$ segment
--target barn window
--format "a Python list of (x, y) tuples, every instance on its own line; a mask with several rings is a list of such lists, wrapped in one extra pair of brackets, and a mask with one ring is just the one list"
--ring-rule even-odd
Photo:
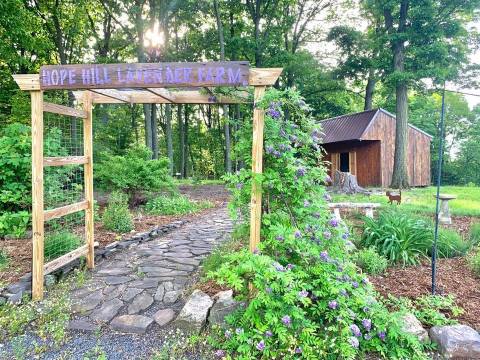
[(350, 172), (350, 159), (349, 152), (342, 152), (344, 153), (340, 153), (340, 171), (343, 172)]

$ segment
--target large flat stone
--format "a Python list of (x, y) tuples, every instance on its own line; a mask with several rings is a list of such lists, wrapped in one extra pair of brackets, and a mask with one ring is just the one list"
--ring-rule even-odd
[(124, 267), (125, 268), (109, 268), (103, 269), (99, 271), (98, 272), (99, 275), (111, 276), (126, 275), (131, 273), (133, 269)]
[(432, 341), (438, 344), (440, 354), (447, 358), (464, 359), (480, 359), (480, 336), (477, 331), (466, 325), (451, 325), (449, 326), (435, 326), (430, 329), (429, 334)]
[(135, 296), (141, 293), (144, 289), (132, 288), (128, 288), (123, 294), (121, 298), (123, 300), (127, 302), (131, 301)]
[(111, 323), (111, 327), (116, 330), (122, 332), (127, 333), (144, 334), (153, 321), (154, 320), (150, 318), (142, 315), (123, 315), (115, 318)]
[(100, 308), (93, 311), (90, 317), (93, 320), (101, 322), (108, 322), (115, 317), (123, 306), (123, 302), (118, 299), (114, 299), (104, 303)]
[(93, 332), (99, 330), (99, 326), (90, 322), (86, 320), (78, 319), (74, 320), (71, 320), (68, 325), (68, 329), (71, 330), (82, 331), (89, 332)]
[(429, 339), (428, 333), (423, 327), (419, 320), (411, 313), (407, 313), (401, 318), (402, 323), (401, 327), (403, 331), (416, 337), (422, 342), (427, 342)]
[(160, 282), (156, 279), (148, 278), (146, 278), (142, 280), (137, 280), (129, 284), (130, 287), (138, 288), (141, 289), (154, 288), (158, 286), (158, 282)]
[(161, 283), (158, 287), (154, 296), (154, 299), (157, 301), (163, 301), (163, 299), (165, 292), (164, 285), (162, 284)]
[(129, 282), (133, 280), (131, 277), (127, 276), (108, 276), (105, 278), (105, 282), (109, 285), (117, 285)]
[(162, 309), (156, 312), (153, 317), (156, 323), (161, 326), (164, 326), (171, 322), (175, 316), (175, 312), (172, 309), (168, 308), (166, 309)]
[(174, 290), (165, 292), (163, 298), (163, 303), (168, 304), (172, 304), (176, 302), (181, 294), (181, 290)]
[(212, 299), (205, 293), (199, 290), (195, 290), (190, 296), (179, 314), (175, 320), (174, 323), (176, 327), (187, 332), (199, 333), (205, 324), (208, 312), (213, 304)]
[(72, 311), (75, 313), (81, 313), (93, 310), (95, 308), (100, 304), (103, 299), (102, 294), (102, 289), (101, 289), (89, 294), (89, 295), (82, 299), (78, 300), (74, 300), (72, 307)]
[(144, 292), (144, 293), (138, 295), (134, 298), (132, 302), (128, 307), (128, 314), (135, 314), (139, 313), (139, 312), (147, 309), (152, 305), (154, 300), (153, 297), (149, 294)]

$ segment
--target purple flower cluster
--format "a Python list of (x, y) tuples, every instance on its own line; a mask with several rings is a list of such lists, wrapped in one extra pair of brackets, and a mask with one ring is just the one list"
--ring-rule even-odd
[(329, 308), (333, 310), (337, 309), (338, 305), (337, 301), (333, 300), (331, 301), (329, 301), (328, 306)]
[(320, 256), (321, 260), (326, 261), (324, 262), (329, 261), (330, 258), (329, 257), (327, 251), (322, 251), (320, 254)]
[(337, 227), (339, 224), (339, 220), (336, 218), (332, 218), (329, 222), (329, 224), (333, 227)]
[(342, 239), (347, 240), (348, 239), (350, 235), (349, 232), (345, 232), (342, 236)]
[(310, 207), (311, 203), (307, 200), (304, 200), (304, 206), (305, 208)]
[(297, 238), (297, 239), (302, 237), (302, 234), (300, 230), (296, 230), (294, 234), (295, 238)]
[(243, 188), (244, 184), (242, 183), (237, 183), (236, 186), (237, 189), (240, 190)]
[(280, 112), (277, 108), (275, 104), (274, 106), (275, 103), (271, 103), (269, 108), (266, 110), (266, 114), (273, 118), (274, 119), (278, 119), (281, 117), (281, 113)]
[(356, 324), (352, 324), (349, 328), (350, 328), (350, 330), (355, 337), (359, 337), (362, 336), (360, 329)]
[(290, 264), (287, 264), (286, 268), (287, 270), (291, 270), (296, 266), (294, 265), (289, 263)]
[(298, 294), (300, 298), (306, 298), (308, 295), (308, 291), (304, 290), (301, 290)]
[(285, 270), (285, 269), (282, 265), (277, 262), (274, 262), (273, 265), (276, 270), (280, 272), (286, 271)]
[(328, 231), (324, 231), (323, 233), (323, 237), (328, 240), (330, 239), (332, 235), (330, 231), (326, 230)]
[(276, 240), (277, 240), (281, 242), (283, 242), (285, 240), (284, 236), (280, 235), (278, 235), (276, 236)]
[(355, 337), (351, 337), (349, 340), (350, 345), (355, 348), (358, 348), (359, 346), (359, 340)]
[(358, 282), (354, 281), (353, 280), (352, 285), (354, 288), (358, 288), (359, 286)]
[(289, 326), (291, 325), (291, 319), (289, 315), (284, 315), (286, 316), (283, 316), (281, 320), (284, 325)]
[(262, 340), (258, 343), (257, 343), (256, 347), (259, 351), (263, 351), (265, 348), (265, 344), (263, 340)]
[(386, 337), (386, 332), (384, 331), (382, 331), (377, 334), (380, 339), (380, 340), (384, 341)]
[(363, 319), (362, 322), (362, 324), (366, 331), (370, 331), (371, 330), (372, 322), (370, 319)]
[(270, 287), (266, 287), (268, 288), (265, 288), (266, 293), (271, 294), (272, 293), (272, 289)]
[(220, 349), (215, 352), (215, 356), (217, 356), (219, 358), (223, 358), (226, 354), (227, 353), (223, 350)]
[(306, 169), (303, 167), (299, 167), (296, 172), (296, 174), (298, 177), (302, 177), (305, 176), (306, 172)]
[(273, 334), (270, 330), (266, 330), (268, 331), (265, 331), (265, 336), (268, 337), (272, 337), (273, 335)]
[(225, 338), (230, 339), (232, 335), (232, 332), (230, 330), (226, 330), (224, 334)]
[(301, 347), (297, 347), (295, 350), (296, 355), (297, 354), (301, 354), (302, 352), (302, 348)]

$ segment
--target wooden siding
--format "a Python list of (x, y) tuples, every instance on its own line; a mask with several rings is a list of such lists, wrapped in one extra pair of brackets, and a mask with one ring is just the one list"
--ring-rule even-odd
[(336, 156), (336, 154), (343, 152), (350, 152), (350, 164), (351, 172), (357, 176), (357, 180), (360, 186), (381, 186), (380, 160), (381, 150), (380, 151), (381, 141), (349, 141), (347, 142), (343, 142), (327, 144), (323, 145), (326, 152), (324, 160), (330, 162), (331, 164), (328, 168), (328, 174), (332, 177), (335, 166), (332, 161)]
[[(390, 185), (393, 171), (395, 140), (395, 119), (380, 110), (376, 117), (367, 129), (362, 137), (362, 140), (381, 140), (381, 183), (382, 187), (387, 187)], [(430, 137), (409, 126), (408, 137), (408, 145), (407, 168), (409, 179), (410, 186), (426, 186), (430, 185)]]

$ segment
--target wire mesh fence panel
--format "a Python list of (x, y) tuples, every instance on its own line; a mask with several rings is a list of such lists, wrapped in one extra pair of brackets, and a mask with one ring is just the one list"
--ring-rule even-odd
[[(84, 165), (78, 165), (48, 166), (44, 167), (44, 207), (47, 214), (51, 214), (53, 210), (85, 201), (84, 190)], [(60, 158), (76, 156), (83, 156), (83, 124), (81, 119), (54, 114), (44, 113), (44, 156), (50, 158)], [(50, 219), (46, 215), (44, 247), (45, 263), (53, 260), (76, 249), (85, 243), (85, 212), (81, 210), (70, 214)]]

